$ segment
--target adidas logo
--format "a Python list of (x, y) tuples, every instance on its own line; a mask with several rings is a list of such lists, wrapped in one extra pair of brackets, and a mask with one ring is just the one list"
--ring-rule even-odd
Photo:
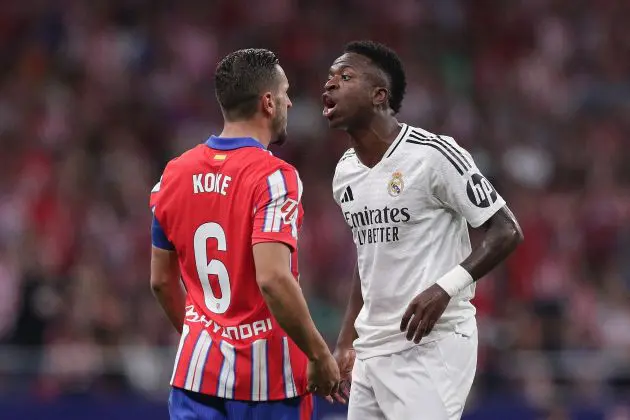
[(341, 200), (341, 203), (345, 203), (348, 202), (353, 201), (353, 194), (351, 189), (350, 186), (346, 187), (346, 188)]

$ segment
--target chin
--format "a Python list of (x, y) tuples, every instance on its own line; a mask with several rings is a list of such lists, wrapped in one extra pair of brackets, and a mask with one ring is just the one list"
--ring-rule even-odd
[(283, 132), (278, 134), (275, 138), (271, 143), (271, 144), (280, 146), (284, 144), (286, 142), (288, 135), (286, 131), (286, 130)]
[(328, 121), (329, 128), (334, 129), (343, 130), (347, 130), (348, 126), (345, 120), (344, 120), (340, 118), (334, 118), (326, 120)]

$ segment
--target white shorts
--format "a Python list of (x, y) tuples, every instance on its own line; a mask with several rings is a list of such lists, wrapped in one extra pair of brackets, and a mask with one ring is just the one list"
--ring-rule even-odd
[(454, 332), (436, 341), (417, 346), (399, 353), (355, 361), (352, 376), (352, 383), (347, 420), (457, 420), (461, 418), (466, 400), (471, 388), (475, 374), (477, 359), (477, 332), (476, 328), (470, 333)]

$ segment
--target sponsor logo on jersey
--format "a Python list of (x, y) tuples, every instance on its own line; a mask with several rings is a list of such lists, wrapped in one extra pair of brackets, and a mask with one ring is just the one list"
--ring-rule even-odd
[(355, 241), (360, 245), (371, 244), (383, 242), (395, 242), (399, 241), (399, 228), (396, 224), (403, 224), (409, 222), (411, 218), (408, 207), (399, 208), (386, 206), (380, 209), (371, 209), (365, 206), (363, 211), (355, 212), (344, 211), (344, 216), (348, 224), (353, 230), (355, 237)]
[(344, 214), (346, 220), (350, 227), (354, 229), (362, 227), (367, 227), (371, 225), (382, 224), (389, 224), (406, 223), (411, 219), (408, 207), (399, 208), (386, 206), (381, 209), (369, 209), (366, 205), (363, 211), (355, 212), (346, 211)]
[(194, 305), (188, 305), (186, 309), (185, 321), (190, 324), (200, 323), (209, 331), (216, 335), (233, 340), (242, 340), (263, 335), (274, 328), (270, 318), (254, 321), (249, 323), (231, 326), (224, 326), (220, 325), (211, 319), (207, 318), (204, 314), (197, 311)]
[(346, 203), (354, 200), (353, 194), (352, 190), (350, 186), (347, 186), (341, 199), (341, 203)]
[(485, 177), (478, 173), (474, 173), (470, 177), (467, 183), (467, 194), (470, 201), (478, 207), (483, 208), (491, 206), (497, 199), (497, 192), (489, 181)]
[(397, 171), (392, 174), (392, 178), (388, 184), (388, 192), (391, 196), (396, 197), (400, 195), (404, 188), (403, 176), (400, 171)]

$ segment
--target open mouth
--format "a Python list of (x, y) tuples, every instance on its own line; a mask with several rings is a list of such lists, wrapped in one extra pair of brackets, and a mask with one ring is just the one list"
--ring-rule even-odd
[(324, 104), (323, 112), (323, 116), (327, 118), (331, 118), (334, 111), (336, 107), (336, 105), (335, 101), (330, 98), (331, 97), (324, 93), (323, 98), (323, 106)]

